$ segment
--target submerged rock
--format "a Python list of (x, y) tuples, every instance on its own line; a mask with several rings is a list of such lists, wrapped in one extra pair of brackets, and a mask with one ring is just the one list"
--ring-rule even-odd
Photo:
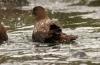
[(76, 58), (86, 58), (87, 56), (85, 52), (81, 51), (77, 52), (75, 52), (72, 56)]

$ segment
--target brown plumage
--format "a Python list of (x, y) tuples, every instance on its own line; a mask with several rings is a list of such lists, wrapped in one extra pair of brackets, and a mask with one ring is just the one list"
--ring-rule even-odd
[(53, 43), (58, 42), (64, 42), (68, 41), (68, 42), (76, 39), (77, 37), (78, 36), (71, 35), (67, 35), (63, 33), (61, 27), (60, 27), (55, 23), (58, 23), (49, 18), (47, 14), (46, 13), (45, 9), (44, 8), (40, 6), (37, 6), (33, 8), (33, 10), (32, 14), (35, 16), (36, 20), (36, 25), (35, 23), (32, 37), (33, 41), (38, 42), (42, 42), (51, 43), (55, 42)]
[(8, 40), (8, 36), (6, 32), (6, 30), (3, 26), (3, 25), (0, 24), (0, 44), (4, 43), (3, 42)]

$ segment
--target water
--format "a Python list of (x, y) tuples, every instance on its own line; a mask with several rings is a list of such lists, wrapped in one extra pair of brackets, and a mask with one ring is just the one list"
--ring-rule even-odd
[(68, 28), (62, 30), (67, 34), (68, 34), (78, 35), (79, 37), (75, 42), (77, 43), (73, 44), (62, 44), (55, 46), (50, 47), (43, 44), (42, 44), (39, 46), (36, 45), (40, 43), (32, 42), (31, 40), (32, 26), (30, 26), (28, 27), (25, 28), (30, 28), (30, 30), (24, 30), (23, 28), (20, 30), (8, 33), (9, 37), (9, 41), (4, 44), (0, 46), (0, 61), (1, 65), (18, 65), (16, 64), (23, 65), (34, 65), (32, 64), (37, 65), (55, 65), (59, 64), (60, 65), (64, 65), (68, 64), (73, 65), (74, 61), (75, 62), (80, 65), (82, 63), (88, 64), (88, 62), (97, 64), (100, 63), (100, 32), (95, 32), (95, 31), (100, 29), (99, 27), (79, 27), (73, 30)]
[[(78, 39), (72, 44), (61, 44), (53, 46), (48, 46), (47, 44), (43, 44), (35, 42), (32, 42), (31, 36), (32, 34), (33, 27), (34, 27), (32, 22), (29, 23), (31, 24), (19, 26), (18, 24), (16, 27), (17, 28), (10, 32), (8, 32), (9, 40), (0, 46), (0, 65), (100, 65), (100, 27), (96, 25), (99, 25), (100, 19), (99, 12), (100, 14), (100, 7), (90, 7), (85, 5), (83, 6), (67, 6), (71, 3), (70, 2), (66, 4), (67, 3), (60, 3), (59, 1), (55, 1), (57, 3), (55, 4), (50, 3), (49, 1), (49, 5), (44, 5), (44, 7), (51, 9), (52, 9), (53, 12), (52, 15), (55, 15), (55, 19), (56, 17), (59, 21), (60, 19), (65, 22), (67, 21), (71, 23), (70, 24), (68, 23), (67, 22), (65, 26), (69, 26), (69, 28), (63, 28), (63, 32), (70, 35), (70, 34), (74, 35), (78, 35)], [(59, 12), (58, 14), (62, 13), (62, 12), (67, 14), (68, 16), (69, 17), (62, 15), (58, 16), (57, 18), (55, 14), (53, 13), (58, 12)], [(77, 18), (77, 22), (76, 22), (73, 20), (76, 16)], [(86, 24), (93, 24), (96, 26), (91, 26)], [(77, 27), (73, 28), (73, 25), (81, 25), (79, 26), (75, 26)], [(23, 22), (22, 24), (28, 24), (24, 22)], [(32, 4), (28, 7), (32, 8), (31, 6)], [(58, 8), (57, 5), (59, 4), (60, 4)], [(82, 26), (85, 24), (87, 26)], [(63, 19), (61, 18), (62, 16), (63, 18)], [(46, 2), (48, 2), (47, 0)], [(53, 5), (51, 6), (50, 5), (52, 5), (51, 4)], [(71, 17), (71, 21), (70, 19)], [(92, 19), (92, 23), (91, 21)], [(71, 14), (68, 14), (69, 13)]]

